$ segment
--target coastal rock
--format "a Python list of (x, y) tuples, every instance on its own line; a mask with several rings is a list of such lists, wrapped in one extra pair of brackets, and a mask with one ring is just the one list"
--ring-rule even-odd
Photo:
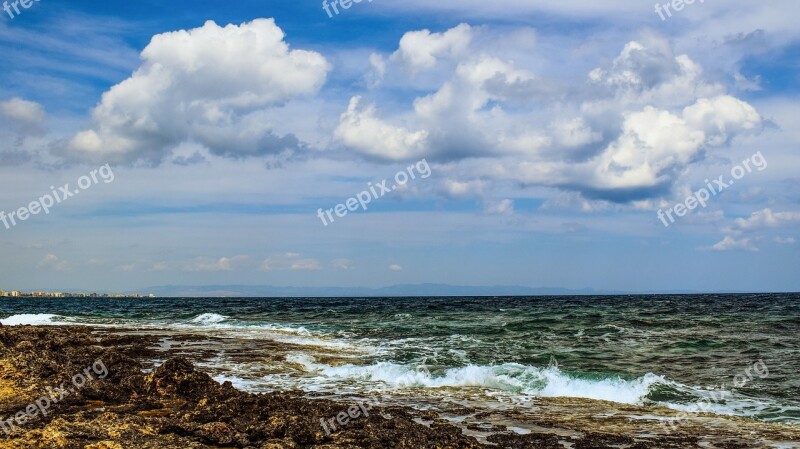
[[(396, 406), (371, 408), (370, 414), (335, 427), (329, 435), (321, 425), (322, 420), (336, 419), (348, 403), (321, 399), (310, 399), (299, 391), (252, 394), (237, 390), (230, 382), (218, 383), (183, 356), (171, 356), (158, 366), (152, 361), (164, 358), (157, 350), (159, 340), (154, 336), (130, 335), (83, 327), (6, 327), (0, 328), (0, 419), (7, 420), (56, 387), (63, 385), (71, 393), (48, 408), (46, 416), (39, 415), (14, 428), (8, 436), (0, 431), (0, 449), (58, 448), (71, 449), (188, 449), (211, 448), (272, 449), (512, 449), (541, 449), (571, 447), (578, 449), (629, 448), (697, 448), (697, 439), (689, 434), (676, 434), (639, 441), (629, 435), (572, 429), (566, 437), (546, 430), (552, 426), (544, 420), (537, 424), (543, 433), (516, 434), (485, 420), (486, 415), (467, 408), (463, 411), (481, 419), (473, 424), (465, 423), (463, 430), (435, 413)], [(75, 376), (82, 373), (93, 378), (79, 387), (74, 384)], [(747, 447), (732, 440), (719, 445), (717, 449)], [(482, 435), (483, 441), (465, 433), (465, 429)], [(793, 438), (787, 430), (785, 441)], [(420, 424), (421, 416), (430, 425)]]

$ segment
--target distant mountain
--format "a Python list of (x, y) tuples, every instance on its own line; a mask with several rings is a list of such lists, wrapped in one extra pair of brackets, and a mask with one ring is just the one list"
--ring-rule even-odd
[(419, 296), (532, 296), (555, 295), (593, 295), (614, 293), (590, 289), (574, 290), (562, 288), (537, 288), (518, 286), (458, 286), (442, 284), (403, 284), (378, 288), (357, 287), (353, 288), (335, 287), (286, 287), (262, 285), (258, 286), (236, 285), (182, 286), (157, 286), (139, 290), (143, 294), (152, 294), (162, 297), (355, 297), (362, 296), (367, 297), (396, 296), (400, 297)]

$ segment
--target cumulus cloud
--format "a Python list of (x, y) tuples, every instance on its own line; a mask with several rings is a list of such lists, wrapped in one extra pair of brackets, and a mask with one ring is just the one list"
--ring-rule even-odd
[(724, 88), (719, 84), (704, 80), (702, 67), (686, 54), (675, 54), (671, 42), (667, 39), (653, 32), (643, 32), (638, 38), (625, 44), (621, 52), (610, 64), (593, 69), (589, 74), (590, 84), (605, 96), (604, 101), (612, 99), (616, 102), (642, 105), (654, 103), (673, 106), (684, 104), (700, 97), (721, 94)]
[(335, 137), (345, 145), (361, 154), (387, 160), (405, 160), (414, 158), (423, 154), (426, 149), (426, 140), (428, 135), (426, 131), (410, 131), (401, 127), (391, 125), (376, 117), (375, 107), (371, 105), (363, 107), (361, 97), (351, 98), (347, 111), (341, 115), (340, 123), (335, 132)]
[[(728, 146), (738, 135), (760, 132), (764, 119), (751, 105), (726, 93), (723, 85), (705, 80), (702, 67), (685, 54), (675, 54), (669, 40), (649, 31), (627, 43), (613, 60), (588, 72), (586, 88), (555, 91), (540, 88), (542, 76), (529, 70), (530, 62), (503, 58), (506, 51), (474, 44), (474, 28), (461, 25), (441, 33), (426, 31), (405, 34), (392, 58), (418, 69), (432, 67), (444, 56), (453, 63), (442, 68), (439, 87), (414, 99), (413, 109), (379, 115), (376, 105), (362, 106), (360, 97), (353, 98), (336, 131), (336, 139), (350, 152), (386, 161), (408, 160), (422, 156), (441, 162), (452, 162), (444, 174), (459, 181), (444, 187), (454, 194), (480, 181), (488, 189), (493, 182), (516, 181), (524, 185), (556, 187), (569, 192), (577, 192), (589, 199), (625, 203), (656, 198), (667, 194), (688, 166), (703, 159), (708, 151)], [(398, 69), (391, 66), (381, 66), (383, 74)], [(557, 115), (549, 109), (554, 102), (559, 105)]]
[(413, 72), (434, 67), (440, 58), (458, 58), (468, 51), (473, 35), (473, 28), (464, 23), (442, 33), (432, 33), (427, 29), (405, 33), (400, 40), (398, 50), (392, 55), (393, 59), (401, 61), (409, 70)]
[(101, 102), (93, 111), (91, 128), (76, 134), (67, 145), (71, 154), (90, 159), (115, 162), (130, 162), (138, 160), (161, 161), (171, 149), (183, 142), (191, 141), (202, 144), (216, 154), (233, 157), (241, 157), (277, 153), (299, 149), (301, 144), (293, 134), (278, 135), (259, 112), (279, 107), (296, 98), (316, 93), (325, 81), (330, 65), (320, 53), (303, 50), (291, 50), (284, 40), (284, 33), (272, 19), (258, 19), (248, 23), (222, 27), (210, 20), (198, 28), (155, 35), (141, 54), (143, 62), (133, 75), (103, 94)]
[(648, 106), (642, 111), (626, 114), (622, 128), (622, 134), (597, 157), (589, 162), (592, 173), (585, 186), (575, 186), (590, 196), (611, 199), (620, 194), (620, 200), (646, 198), (671, 186), (680, 171), (699, 156), (702, 148), (726, 145), (735, 134), (756, 130), (761, 126), (762, 119), (753, 107), (742, 101), (729, 96), (720, 96), (709, 99), (701, 99), (684, 109), (680, 116), (667, 111)]

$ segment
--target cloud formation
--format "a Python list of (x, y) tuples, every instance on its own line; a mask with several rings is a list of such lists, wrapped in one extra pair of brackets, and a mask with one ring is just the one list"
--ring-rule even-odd
[(92, 127), (75, 135), (69, 142), (68, 150), (70, 154), (96, 161), (129, 162), (140, 160), (159, 162), (176, 146), (184, 142), (195, 142), (205, 146), (214, 154), (232, 157), (243, 157), (299, 150), (301, 143), (293, 134), (278, 135), (259, 112), (280, 107), (294, 99), (316, 93), (325, 81), (330, 66), (323, 56), (313, 51), (291, 50), (284, 40), (284, 33), (272, 19), (258, 19), (248, 23), (220, 27), (211, 20), (198, 28), (155, 35), (141, 54), (143, 62), (132, 76), (104, 93), (101, 101), (92, 114)]
[(669, 40), (651, 32), (643, 32), (638, 39), (628, 42), (614, 59), (588, 72), (583, 87), (561, 86), (548, 81), (554, 74), (533, 72), (531, 61), (509, 59), (503, 55), (513, 50), (475, 41), (476, 29), (463, 24), (439, 34), (427, 30), (407, 32), (401, 39), (398, 48), (381, 67), (381, 73), (391, 78), (393, 72), (411, 70), (414, 74), (405, 87), (415, 87), (419, 77), (439, 78), (439, 84), (429, 93), (414, 98), (412, 109), (379, 113), (380, 106), (354, 95), (334, 134), (339, 143), (354, 154), (384, 161), (401, 161), (422, 157), (450, 164), (446, 190), (479, 183), (513, 181), (526, 185), (556, 187), (594, 199), (624, 203), (667, 194), (687, 166), (705, 157), (706, 152), (726, 147), (737, 135), (760, 132), (764, 121), (753, 106), (725, 92), (724, 86), (705, 80), (702, 68), (687, 55), (676, 55)]
[[(726, 228), (726, 235), (723, 240), (714, 245), (713, 249), (720, 251), (735, 250), (759, 251), (756, 242), (764, 240), (766, 230), (795, 227), (800, 226), (800, 212), (787, 211), (781, 212), (774, 212), (769, 208), (753, 212), (748, 218), (737, 218), (732, 226)], [(776, 236), (773, 241), (781, 245), (794, 244), (795, 238)]]

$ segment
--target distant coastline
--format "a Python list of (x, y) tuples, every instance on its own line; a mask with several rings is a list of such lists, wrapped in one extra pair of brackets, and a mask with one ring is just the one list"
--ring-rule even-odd
[(138, 293), (98, 293), (94, 292), (90, 293), (81, 293), (61, 292), (49, 291), (51, 292), (41, 291), (32, 291), (28, 292), (15, 290), (9, 291), (0, 290), (0, 297), (33, 298), (155, 298), (155, 294), (141, 295)]
[[(206, 298), (315, 298), (392, 297), (490, 297), (539, 296), (620, 296), (675, 295), (755, 294), (764, 293), (797, 293), (789, 291), (773, 291), (769, 292), (728, 290), (724, 291), (658, 290), (644, 291), (624, 291), (602, 290), (590, 288), (579, 289), (499, 285), (493, 286), (465, 286), (430, 283), (421, 284), (401, 284), (375, 288), (365, 287), (307, 287), (260, 285), (174, 285), (152, 286), (127, 293), (105, 292), (93, 292), (77, 289), (36, 289), (5, 291), (0, 289), (0, 297), (41, 298), (178, 298), (183, 297)], [(148, 292), (140, 295), (141, 291)]]

